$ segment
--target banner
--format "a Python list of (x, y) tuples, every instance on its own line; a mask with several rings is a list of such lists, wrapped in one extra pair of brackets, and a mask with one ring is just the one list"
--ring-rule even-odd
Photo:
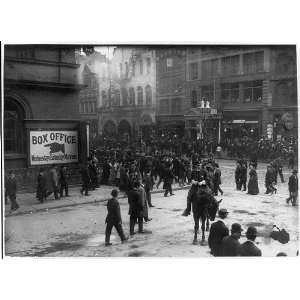
[(61, 164), (78, 162), (78, 131), (63, 131), (57, 130), (55, 131), (30, 131), (30, 164), (33, 165), (57, 164)]

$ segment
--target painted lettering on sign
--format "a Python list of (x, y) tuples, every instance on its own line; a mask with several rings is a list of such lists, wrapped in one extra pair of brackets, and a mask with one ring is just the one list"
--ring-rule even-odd
[(30, 131), (30, 164), (33, 165), (53, 164), (64, 163), (69, 163), (78, 162), (78, 131)]

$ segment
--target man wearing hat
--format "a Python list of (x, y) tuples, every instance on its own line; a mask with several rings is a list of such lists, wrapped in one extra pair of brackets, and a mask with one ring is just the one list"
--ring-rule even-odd
[(105, 246), (109, 246), (111, 245), (110, 241), (110, 237), (111, 233), (113, 227), (115, 227), (120, 237), (122, 242), (126, 241), (128, 238), (125, 237), (122, 226), (122, 221), (121, 217), (120, 206), (118, 200), (117, 201), (118, 191), (114, 188), (111, 193), (112, 198), (108, 200), (107, 207), (108, 213), (105, 221), (106, 225), (105, 236)]
[(296, 205), (298, 194), (298, 183), (297, 170), (293, 170), (293, 174), (289, 177), (289, 181), (288, 184), (290, 196), (286, 201), (288, 204), (290, 200), (291, 201), (293, 206), (297, 206)]
[(257, 236), (257, 231), (255, 227), (251, 226), (247, 229), (246, 233), (247, 241), (240, 245), (238, 252), (239, 252), (239, 256), (262, 256), (262, 252), (261, 251), (255, 244), (255, 240)]
[(231, 235), (223, 238), (221, 248), (221, 256), (238, 256), (238, 252), (240, 245), (239, 240), (241, 236), (241, 232), (243, 231), (240, 224), (238, 223), (234, 223), (231, 227)]
[(226, 218), (229, 212), (225, 209), (220, 209), (219, 212), (219, 217), (222, 219), (215, 222), (211, 225), (210, 231), (208, 239), (208, 244), (211, 250), (211, 254), (214, 256), (221, 256), (221, 247), (223, 238), (229, 235), (229, 231), (228, 229), (222, 220)]

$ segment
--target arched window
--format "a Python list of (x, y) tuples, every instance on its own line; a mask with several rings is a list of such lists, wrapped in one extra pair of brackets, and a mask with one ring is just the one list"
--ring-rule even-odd
[(130, 87), (132, 88), (129, 88), (129, 104), (131, 105), (135, 105), (135, 93), (134, 88)]
[(4, 148), (5, 152), (10, 154), (15, 153), (15, 154), (20, 153), (24, 153), (25, 149), (24, 144), (24, 139), (25, 135), (23, 122), (25, 117), (25, 112), (23, 108), (17, 102), (12, 99), (6, 99), (5, 103), (4, 122)]
[(122, 104), (124, 105), (128, 105), (128, 93), (126, 88), (122, 88), (121, 90), (122, 96)]
[(125, 62), (125, 78), (128, 78), (129, 73), (129, 69), (128, 62)]
[(146, 104), (148, 105), (152, 104), (152, 89), (150, 85), (147, 85), (145, 89), (146, 97)]
[(139, 62), (140, 72), (141, 76), (143, 73), (143, 63), (142, 58)]
[(120, 106), (120, 101), (121, 103), (120, 98), (120, 92), (121, 91), (117, 90), (115, 92), (115, 104), (116, 106)]
[(143, 105), (143, 89), (140, 85), (138, 88), (137, 86), (137, 99), (138, 105)]
[(193, 107), (193, 108), (197, 107), (197, 93), (194, 89), (191, 93), (191, 107)]
[(151, 68), (151, 58), (148, 57), (147, 60), (147, 74), (150, 74)]
[(106, 91), (102, 91), (102, 104), (103, 106), (107, 106), (107, 98)]

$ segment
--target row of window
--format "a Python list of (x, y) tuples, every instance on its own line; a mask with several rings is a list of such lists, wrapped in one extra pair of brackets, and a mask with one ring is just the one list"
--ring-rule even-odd
[(159, 113), (161, 114), (168, 113), (171, 111), (172, 114), (177, 114), (182, 113), (182, 99), (178, 98), (174, 98), (176, 99), (162, 99), (160, 100)]
[[(102, 91), (101, 95), (102, 97), (102, 102), (103, 106), (112, 106), (110, 105), (116, 106), (125, 105), (123, 106), (130, 105), (143, 105), (144, 103), (144, 96), (143, 87), (139, 86), (135, 90), (132, 86), (128, 89), (124, 88), (121, 88), (121, 92), (120, 90), (115, 90), (109, 98), (109, 94), (105, 91)], [(152, 89), (150, 85), (145, 86), (145, 101), (146, 105), (151, 105), (152, 103)], [(122, 97), (122, 102), (121, 100)]]
[[(123, 63), (120, 63), (119, 67), (120, 69), (120, 77), (130, 78), (138, 75), (143, 75), (144, 71), (144, 63), (142, 59), (138, 59), (140, 60), (129, 62), (125, 62), (123, 67)], [(152, 58), (148, 57), (146, 59), (146, 74), (150, 74), (151, 70), (151, 59)]]
[(90, 98), (96, 98), (98, 95), (98, 89), (85, 89), (81, 91), (80, 90), (80, 95), (79, 95), (81, 99)]
[(79, 112), (82, 113), (95, 113), (96, 111), (96, 104), (95, 100), (94, 102), (89, 101), (91, 102), (81, 102), (79, 105)]
[[(264, 54), (263, 50), (258, 52), (248, 53), (242, 55), (236, 55), (224, 57), (220, 59), (215, 59), (205, 60), (201, 62), (201, 78), (206, 79), (215, 77), (220, 76), (225, 76), (243, 74), (249, 74), (256, 73), (264, 71)], [(190, 80), (195, 80), (200, 79), (199, 68), (199, 62), (189, 63), (189, 76)], [(242, 63), (240, 66), (240, 58), (242, 58)]]
[[(221, 101), (224, 103), (258, 103), (262, 101), (263, 91), (263, 81), (248, 81), (250, 82), (229, 83), (225, 83), (220, 86), (221, 92), (220, 90)], [(203, 86), (200, 91), (192, 90), (191, 93), (191, 107), (197, 107), (200, 100), (204, 98), (210, 101), (214, 101), (215, 97), (216, 89), (215, 90), (212, 84), (208, 86)]]

